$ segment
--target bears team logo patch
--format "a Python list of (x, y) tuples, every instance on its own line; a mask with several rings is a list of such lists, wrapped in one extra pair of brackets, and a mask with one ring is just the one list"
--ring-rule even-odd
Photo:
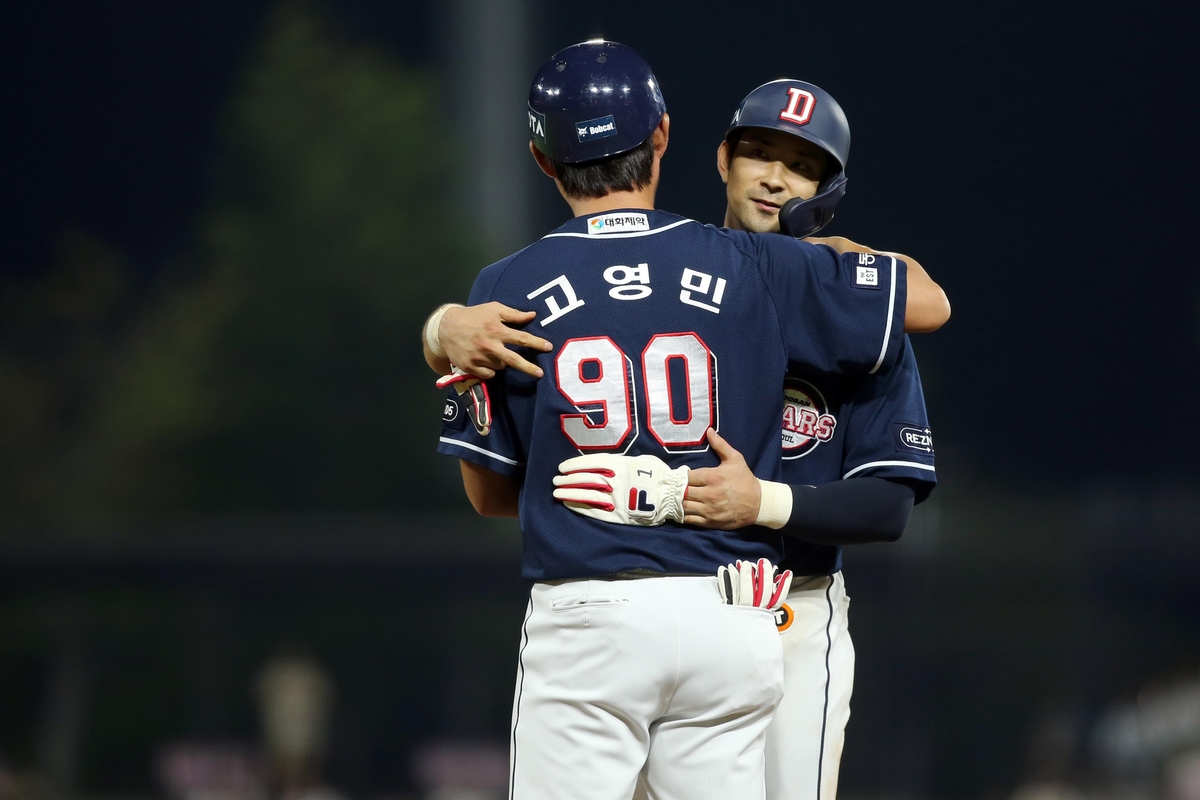
[(782, 433), (783, 459), (788, 460), (800, 458), (810, 453), (822, 443), (832, 439), (838, 422), (829, 411), (825, 397), (815, 385), (803, 379), (789, 378), (785, 382)]
[(787, 631), (792, 625), (794, 621), (794, 611), (788, 603), (784, 602), (774, 613), (775, 620), (778, 632), (783, 633)]

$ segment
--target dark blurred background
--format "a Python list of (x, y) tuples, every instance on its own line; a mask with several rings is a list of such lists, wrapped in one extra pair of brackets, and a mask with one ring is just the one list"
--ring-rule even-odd
[(852, 122), (851, 188), (829, 232), (916, 256), (950, 294), (955, 316), (941, 332), (915, 340), (939, 452), (939, 487), (898, 544), (854, 549), (845, 557), (859, 667), (840, 787), (844, 798), (1200, 798), (1200, 435), (1200, 275), (1188, 245), (1196, 217), (1198, 69), (1191, 16), (1178, 3), (739, 4), (669, 2), (180, 0), (174, 3), (26, 4), (4, 29), (7, 209), (0, 281), (0, 799), (78, 797), (258, 800), (290, 784), (310, 798), (502, 798), (514, 666), (527, 587), (517, 578), (518, 531), (472, 517), (452, 461), (434, 454), (440, 400), (418, 349), (420, 322), (437, 303), (463, 299), (477, 270), (561, 223), (569, 212), (525, 152), (524, 96), (534, 68), (560, 46), (600, 35), (635, 46), (656, 68), (673, 121), (659, 207), (718, 224), (725, 204), (714, 152), (739, 98), (763, 81), (787, 75), (814, 81), (838, 98)]

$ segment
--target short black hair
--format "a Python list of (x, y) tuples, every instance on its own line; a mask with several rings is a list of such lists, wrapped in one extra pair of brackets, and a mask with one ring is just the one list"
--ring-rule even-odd
[(557, 177), (567, 195), (573, 198), (599, 198), (616, 191), (634, 191), (649, 187), (652, 178), (653, 148), (652, 136), (632, 150), (603, 158), (577, 164), (567, 164), (551, 160)]

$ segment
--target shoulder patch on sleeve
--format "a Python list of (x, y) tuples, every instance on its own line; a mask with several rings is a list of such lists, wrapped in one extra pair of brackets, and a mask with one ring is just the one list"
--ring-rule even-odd
[(856, 262), (854, 266), (854, 285), (859, 288), (878, 290), (882, 288), (880, 277), (880, 257), (869, 253), (858, 253)]
[(897, 452), (917, 451), (932, 455), (934, 451), (932, 435), (929, 427), (909, 423), (895, 422), (892, 427)]
[(445, 401), (442, 423), (444, 428), (451, 430), (464, 430), (466, 422), (466, 413), (457, 397), (446, 396)]

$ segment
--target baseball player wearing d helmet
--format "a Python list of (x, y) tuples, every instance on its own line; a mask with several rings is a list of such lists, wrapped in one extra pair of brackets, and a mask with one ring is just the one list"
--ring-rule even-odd
[[(898, 365), (885, 375), (841, 376), (816, 373), (792, 364), (784, 385), (783, 446), (783, 485), (758, 480), (735, 449), (713, 432), (709, 438), (722, 462), (718, 468), (690, 471), (683, 521), (707, 527), (734, 529), (765, 521), (787, 534), (783, 564), (797, 576), (777, 619), (784, 649), (785, 693), (767, 734), (766, 786), (768, 800), (834, 800), (854, 674), (854, 650), (848, 629), (848, 600), (841, 571), (841, 546), (860, 542), (893, 541), (903, 533), (912, 505), (926, 499), (936, 482), (932, 441), (915, 360), (906, 336)], [(811, 83), (778, 79), (757, 88), (739, 106), (718, 152), (718, 168), (727, 185), (727, 227), (808, 235), (827, 224), (845, 190), (850, 137), (845, 115), (833, 98)], [(623, 458), (611, 456), (589, 461), (592, 471), (580, 473), (569, 460), (556, 480), (556, 495), (579, 513), (615, 517), (596, 509), (610, 494), (596, 489), (596, 470), (620, 471)], [(863, 252), (863, 268), (873, 269), (879, 256)], [(671, 504), (673, 491), (652, 494), (657, 502)], [(844, 240), (827, 240), (843, 248), (855, 245)], [(787, 508), (766, 513), (766, 506)]]
[[(799, 238), (810, 236), (826, 226), (832, 219), (837, 205), (845, 194), (847, 185), (846, 170), (850, 145), (850, 130), (845, 114), (834, 98), (815, 85), (797, 80), (781, 79), (764, 84), (747, 95), (735, 112), (728, 128), (724, 144), (728, 154), (735, 152), (748, 132), (753, 140), (745, 143), (751, 148), (760, 143), (779, 142), (777, 137), (767, 132), (781, 132), (786, 138), (781, 147), (795, 151), (802, 167), (809, 161), (823, 162), (815, 192), (811, 197), (793, 197), (784, 202), (779, 209), (776, 225), (766, 218), (762, 231), (774, 230)], [(748, 215), (730, 199), (725, 225), (759, 231), (761, 218)], [(803, 148), (799, 142), (807, 142), (812, 148)], [(728, 165), (722, 170), (727, 179)]]
[[(940, 291), (919, 268), (891, 259), (876, 277), (884, 291), (863, 291), (856, 284), (858, 256), (790, 239), (717, 229), (652, 209), (670, 126), (656, 81), (637, 53), (610, 42), (589, 42), (555, 54), (536, 75), (529, 104), (530, 146), (541, 170), (554, 179), (576, 217), (524, 250), (483, 270), (471, 291), (471, 304), (536, 305), (538, 327), (559, 340), (550, 353), (536, 336), (518, 342), (540, 349), (534, 369), (508, 370), (490, 380), (491, 430), (465, 425), (460, 397), (449, 395), (439, 451), (460, 458), (467, 496), (484, 515), (519, 515), (524, 539), (522, 574), (534, 583), (524, 629), (514, 710), (511, 797), (629, 798), (641, 768), (654, 797), (762, 798), (762, 742), (782, 677), (779, 640), (769, 609), (788, 589), (765, 558), (780, 558), (778, 543), (715, 530), (684, 529), (679, 508), (652, 503), (642, 486), (661, 490), (658, 468), (625, 470), (627, 526), (579, 513), (532, 487), (549, 486), (561, 463), (573, 456), (620, 452), (682, 471), (715, 464), (705, 433), (718, 426), (764, 476), (780, 477), (777, 388), (790, 361), (817, 372), (874, 373), (894, 364), (906, 316), (936, 327)], [(441, 324), (426, 328), (426, 358), (439, 364)], [(777, 308), (804, 314), (810, 326), (785, 327)], [(532, 381), (534, 372), (554, 372), (553, 380)], [(615, 98), (610, 105), (590, 101), (592, 94)], [(659, 107), (658, 119), (640, 112)]]

